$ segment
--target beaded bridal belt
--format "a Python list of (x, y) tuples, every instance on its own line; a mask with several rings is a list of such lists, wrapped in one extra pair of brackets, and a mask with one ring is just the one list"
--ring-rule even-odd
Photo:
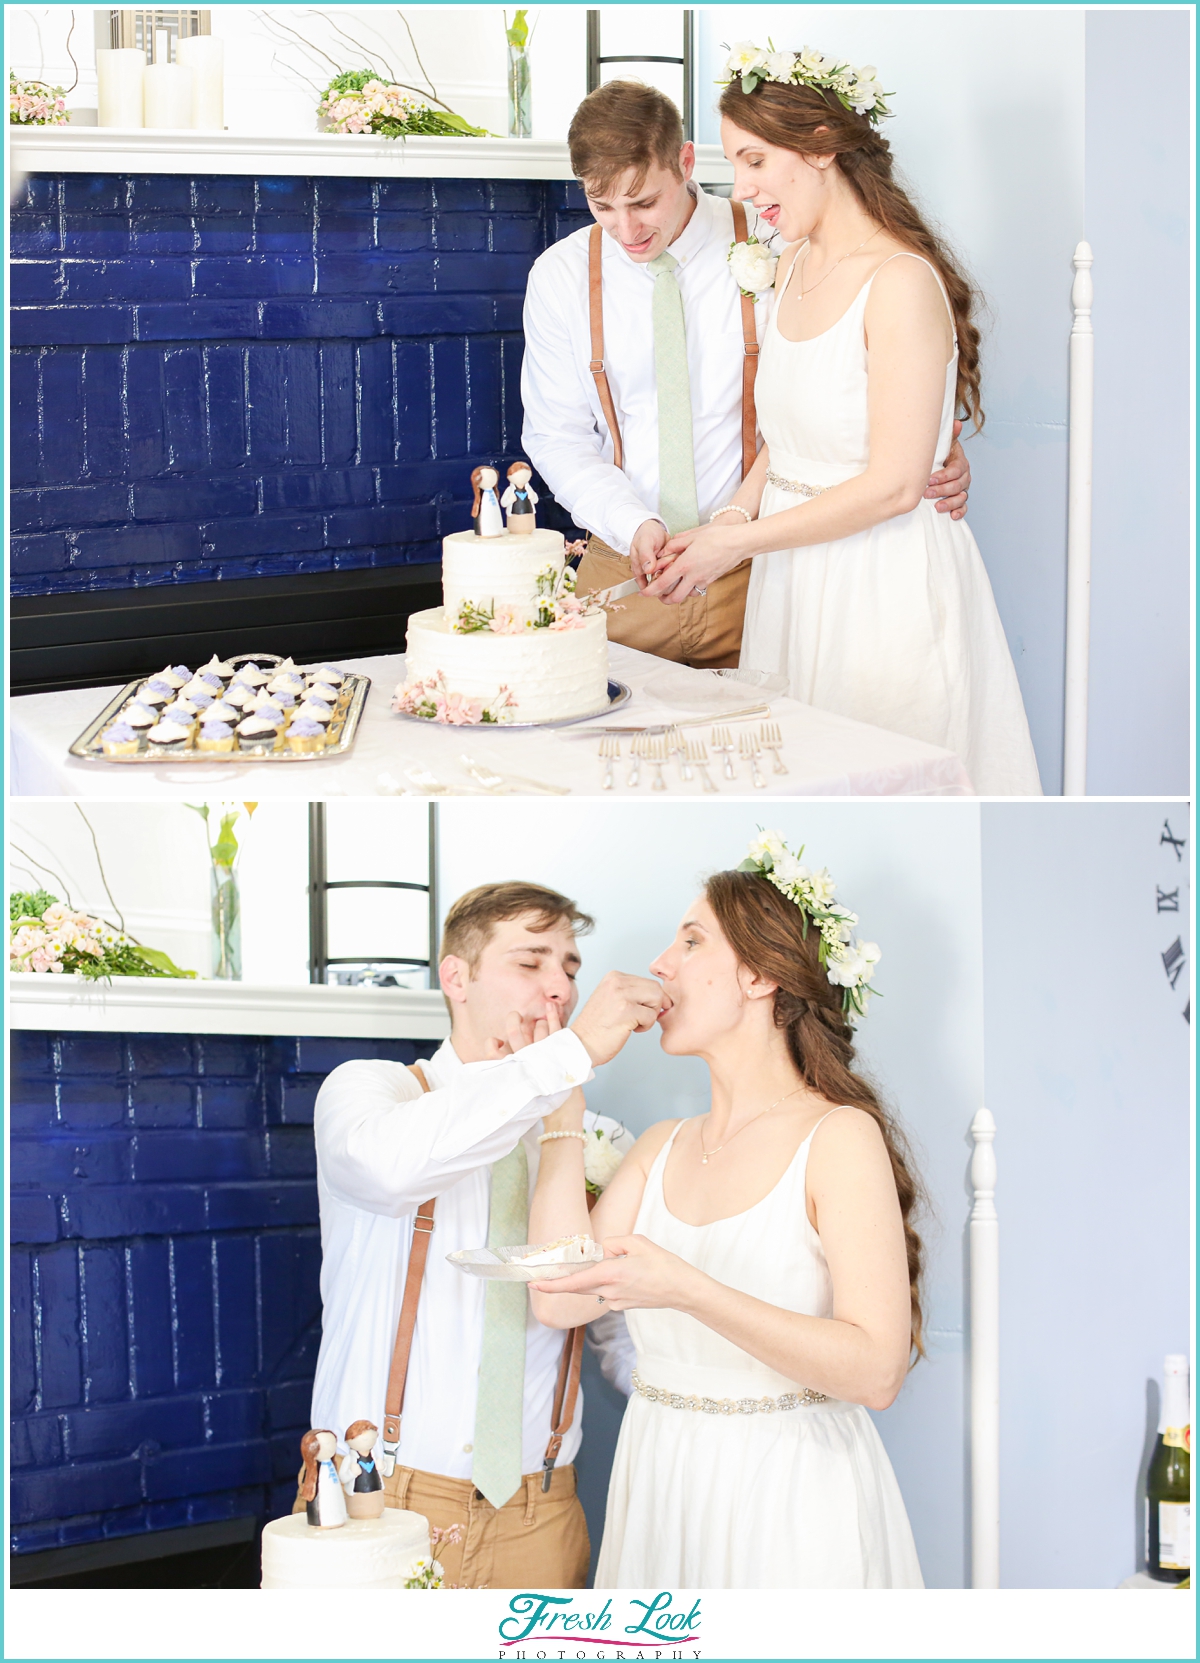
[(829, 1402), (827, 1395), (806, 1388), (797, 1393), (786, 1393), (777, 1398), (765, 1397), (760, 1398), (720, 1399), (675, 1393), (645, 1384), (635, 1369), (632, 1378), (635, 1391), (648, 1400), (675, 1409), (690, 1410), (723, 1415), (766, 1413), (792, 1410), (803, 1405)]
[(791, 480), (768, 469), (766, 476), (766, 481), (773, 486), (790, 494), (813, 498), (829, 487), (816, 487), (800, 482)]

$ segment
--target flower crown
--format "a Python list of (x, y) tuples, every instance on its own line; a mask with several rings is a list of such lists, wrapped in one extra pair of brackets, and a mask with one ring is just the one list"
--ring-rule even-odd
[(730, 49), (720, 84), (728, 84), (740, 77), (743, 93), (750, 94), (761, 81), (802, 86), (832, 92), (844, 107), (868, 118), (873, 126), (892, 114), (884, 101), (889, 96), (876, 78), (877, 70), (870, 65), (860, 69), (822, 54), (814, 48), (803, 47), (799, 53), (776, 51), (770, 41), (765, 50), (743, 40)]
[(786, 848), (778, 831), (761, 831), (750, 844), (746, 858), (736, 870), (764, 877), (801, 910), (805, 940), (810, 919), (820, 932), (819, 961), (825, 968), (830, 983), (843, 989), (843, 1012), (865, 1015), (870, 994), (868, 986), (881, 953), (877, 944), (853, 940), (852, 929), (858, 922), (857, 915), (834, 902), (834, 884), (826, 868), (814, 872), (800, 863), (803, 846), (793, 854)]

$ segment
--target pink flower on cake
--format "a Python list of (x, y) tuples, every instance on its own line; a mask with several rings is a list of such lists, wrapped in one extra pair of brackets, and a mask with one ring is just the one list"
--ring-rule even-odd
[(559, 617), (548, 626), (551, 632), (558, 632), (581, 629), (585, 627), (585, 618), (576, 612)]
[(490, 625), (491, 631), (499, 635), (509, 636), (523, 634), (526, 628), (524, 621), (520, 618), (513, 606), (505, 605), (497, 609)]
[(482, 721), (483, 714), (483, 702), (478, 699), (469, 699), (459, 692), (450, 692), (439, 710), (438, 720), (453, 725), (475, 725)]

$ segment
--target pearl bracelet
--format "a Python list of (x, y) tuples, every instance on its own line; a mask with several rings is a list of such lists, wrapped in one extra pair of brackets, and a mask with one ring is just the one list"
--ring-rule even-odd
[(753, 516), (747, 509), (740, 505), (730, 503), (710, 514), (708, 523), (712, 524), (716, 518), (725, 512), (732, 511), (737, 512), (743, 515), (747, 524), (753, 523)]
[(547, 1141), (566, 1138), (577, 1138), (586, 1143), (588, 1134), (581, 1130), (557, 1130), (540, 1134), (537, 1139), (539, 1145)]

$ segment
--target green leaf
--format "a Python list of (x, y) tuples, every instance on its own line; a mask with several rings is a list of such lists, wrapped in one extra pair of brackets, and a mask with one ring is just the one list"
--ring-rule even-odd
[(183, 979), (196, 979), (196, 971), (182, 969), (175, 964), (164, 951), (140, 946), (133, 949), (134, 954), (146, 961), (150, 973), (157, 973), (167, 977)]
[(15, 924), (39, 922), (46, 910), (57, 901), (57, 897), (42, 888), (32, 892), (15, 892), (10, 895), (10, 922)]
[(529, 33), (526, 9), (522, 8), (515, 12), (513, 25), (506, 29), (506, 36), (510, 44), (522, 50), (526, 47), (529, 39)]
[(198, 813), (206, 823), (209, 816), (209, 807), (207, 803), (198, 804), (186, 803), (184, 805), (193, 811)]

